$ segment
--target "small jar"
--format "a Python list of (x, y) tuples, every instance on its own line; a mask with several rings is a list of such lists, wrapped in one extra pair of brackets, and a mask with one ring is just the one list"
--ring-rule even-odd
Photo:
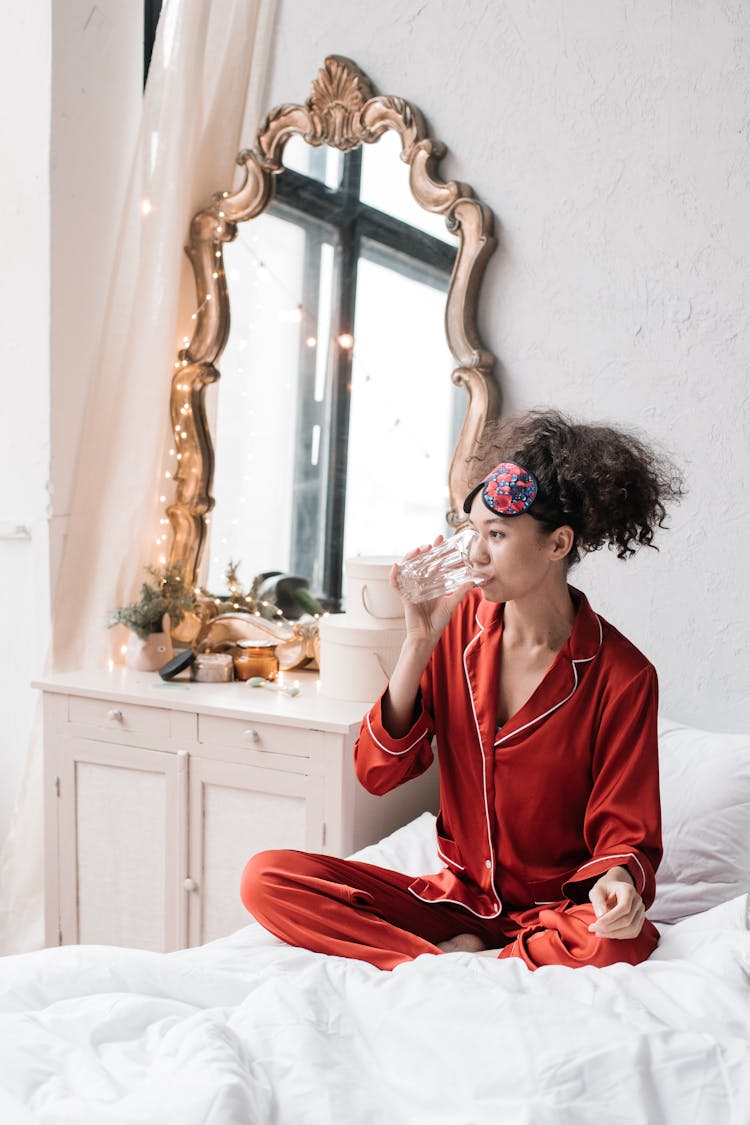
[(272, 640), (242, 641), (237, 644), (234, 656), (235, 679), (245, 681), (255, 677), (260, 677), (272, 681), (276, 680), (279, 669), (279, 661), (275, 651), (277, 642)]
[(196, 655), (195, 659), (190, 668), (190, 679), (196, 682), (213, 683), (231, 682), (233, 678), (233, 664), (231, 655), (224, 653), (201, 653)]

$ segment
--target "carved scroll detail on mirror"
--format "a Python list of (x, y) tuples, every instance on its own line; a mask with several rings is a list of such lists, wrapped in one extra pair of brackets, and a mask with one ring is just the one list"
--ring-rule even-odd
[(312, 92), (305, 105), (286, 104), (273, 109), (259, 130), (255, 149), (241, 151), (236, 162), (244, 168), (244, 181), (236, 191), (215, 194), (209, 207), (193, 216), (187, 250), (194, 271), (197, 296), (194, 333), (187, 348), (180, 350), (171, 390), (171, 420), (180, 456), (175, 473), (175, 499), (166, 510), (174, 532), (169, 563), (181, 562), (188, 582), (196, 581), (206, 538), (206, 519), (214, 504), (211, 492), (215, 456), (205, 413), (204, 388), (220, 377), (215, 365), (227, 342), (230, 324), (229, 296), (223, 264), (223, 244), (235, 240), (238, 224), (261, 214), (274, 197), (274, 177), (283, 171), (282, 156), (286, 142), (296, 133), (312, 146), (329, 145), (344, 151), (375, 142), (387, 129), (400, 136), (401, 159), (409, 165), (409, 183), (415, 199), (425, 210), (444, 215), (450, 230), (458, 236), (458, 249), (447, 297), (445, 320), (447, 342), (458, 365), (451, 375), (454, 383), (467, 389), (468, 405), (449, 473), (450, 509), (447, 522), (455, 527), (465, 519), (460, 505), (472, 482), (467, 479), (466, 459), (487, 421), (499, 413), (499, 390), (493, 377), (494, 355), (482, 346), (476, 326), (477, 297), (486, 263), (495, 246), (492, 211), (477, 199), (468, 184), (440, 180), (437, 168), (447, 149), (441, 142), (429, 137), (421, 112), (400, 97), (374, 96), (368, 79), (350, 59), (330, 55), (313, 83)]

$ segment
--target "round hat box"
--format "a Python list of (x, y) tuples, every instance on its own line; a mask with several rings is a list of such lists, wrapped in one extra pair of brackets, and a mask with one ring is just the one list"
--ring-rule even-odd
[(320, 646), (320, 693), (330, 698), (361, 702), (370, 705), (376, 701), (385, 688), (398, 658), (405, 633), (404, 619), (398, 624), (362, 624), (359, 619), (352, 621), (348, 613), (321, 617), (319, 624)]
[(380, 622), (402, 622), (404, 618), (403, 605), (398, 593), (390, 584), (389, 578), (392, 567), (398, 560), (392, 556), (356, 556), (345, 561), (345, 600), (347, 616), (353, 620), (365, 622), (376, 620)]

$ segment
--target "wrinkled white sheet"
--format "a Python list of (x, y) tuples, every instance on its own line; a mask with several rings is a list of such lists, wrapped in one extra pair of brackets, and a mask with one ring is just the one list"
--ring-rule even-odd
[[(423, 957), (388, 974), (361, 963), (288, 948), (254, 924), (208, 946), (166, 955), (109, 947), (67, 947), (0, 959), (0, 1122), (84, 1125), (339, 1125), (687, 1125), (748, 1125), (750, 1121), (750, 935), (747, 894), (663, 930), (660, 947), (645, 965), (589, 969), (545, 968), (531, 974), (522, 963), (457, 954)], [(419, 871), (432, 848), (432, 818), (425, 816), (362, 855), (370, 860)]]

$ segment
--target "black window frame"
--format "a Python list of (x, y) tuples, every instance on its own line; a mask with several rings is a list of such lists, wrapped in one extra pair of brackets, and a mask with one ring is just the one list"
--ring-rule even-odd
[(157, 27), (162, 7), (163, 0), (144, 0), (144, 25), (143, 48), (144, 52), (143, 69), (143, 88), (145, 88), (155, 40)]

